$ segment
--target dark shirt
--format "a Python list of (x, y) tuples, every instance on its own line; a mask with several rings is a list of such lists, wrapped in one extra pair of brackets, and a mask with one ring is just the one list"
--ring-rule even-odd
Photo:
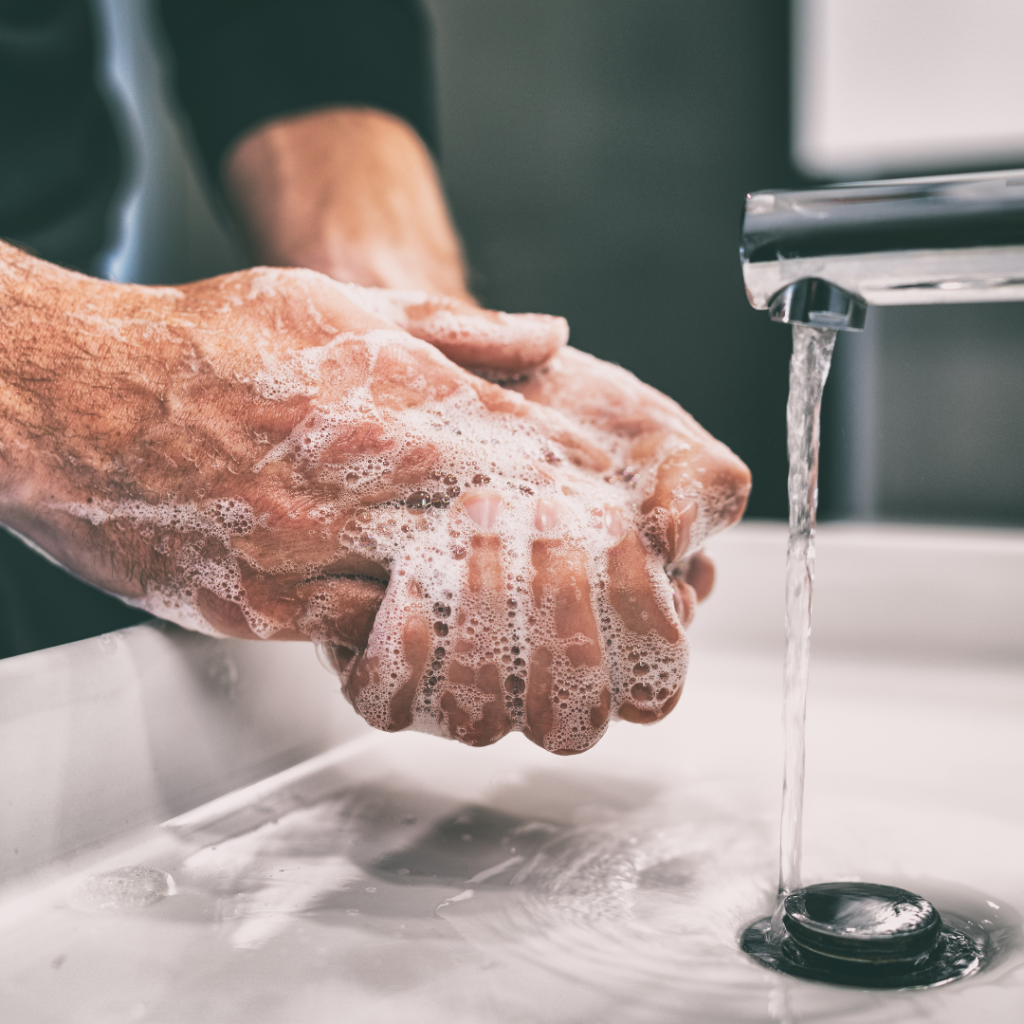
[[(435, 152), (437, 147), (427, 22), (417, 0), (161, 0), (159, 7), (174, 63), (177, 97), (190, 122), (207, 172), (216, 185), (222, 158), (235, 139), (263, 121), (282, 115), (341, 104), (374, 107), (392, 112), (409, 122)], [(0, 0), (0, 236), (52, 261), (87, 270), (106, 243), (123, 162), (114, 124), (97, 83), (95, 33), (88, 0)], [(0, 658), (93, 636), (141, 621), (146, 615), (74, 579), (0, 529)]]
[(248, 129), (275, 116), (337, 104), (367, 106), (390, 111), (412, 124), (435, 154), (437, 148), (428, 24), (417, 0), (161, 0), (161, 13), (177, 64), (177, 94), (191, 122), (209, 173), (216, 180), (220, 162), (229, 145)]
[[(215, 184), (224, 152), (242, 133), (273, 117), (338, 104), (368, 106), (390, 111), (411, 123), (434, 151), (437, 143), (427, 22), (417, 0), (160, 0), (159, 9), (174, 62), (177, 97), (193, 129), (206, 169)], [(97, 83), (95, 35), (88, 0), (0, 0), (0, 237), (21, 243), (41, 257), (85, 269), (107, 240), (110, 210), (119, 182), (122, 162), (114, 125)]]
[(84, 268), (106, 240), (109, 208), (119, 180), (120, 155), (112, 121), (95, 84), (94, 32), (86, 0), (0, 0), (0, 236), (54, 261)]

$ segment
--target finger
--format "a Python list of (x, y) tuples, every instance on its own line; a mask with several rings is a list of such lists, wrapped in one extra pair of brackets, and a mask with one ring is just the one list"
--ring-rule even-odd
[(503, 685), (509, 673), (501, 657), (513, 658), (507, 629), (508, 597), (505, 582), (504, 541), (497, 531), (502, 503), (500, 495), (481, 491), (468, 494), (460, 505), (476, 530), (469, 538), (465, 590), (453, 615), (449, 633), (450, 653), (445, 664), (445, 678), (439, 699), (438, 723), (444, 734), (474, 746), (484, 746), (495, 742), (513, 729), (515, 686)]
[(532, 586), (535, 616), (534, 636), (539, 639), (532, 645), (526, 696), (526, 720), (523, 732), (532, 742), (560, 754), (578, 753), (589, 748), (605, 733), (610, 715), (611, 694), (590, 586), (590, 559), (583, 544), (556, 535), (567, 510), (556, 502), (542, 500), (537, 507), (534, 524), (539, 532), (553, 534), (533, 541), (532, 550), (533, 577)]
[(295, 591), (303, 610), (295, 626), (302, 639), (360, 650), (366, 647), (378, 612), (386, 592), (386, 585), (376, 580), (337, 577), (323, 579), (301, 585)]
[(196, 605), (212, 627), (225, 635), (245, 639), (271, 639), (283, 641), (310, 641), (359, 648), (365, 647), (385, 591), (384, 586), (376, 581), (340, 578), (320, 581), (279, 592), (273, 589), (274, 584), (241, 591), (227, 591), (201, 586), (196, 587)]
[(539, 314), (512, 314), (484, 309), (455, 299), (418, 292), (408, 292), (343, 285), (347, 296), (364, 310), (435, 346), (448, 358), (460, 366), (479, 371), (490, 371), (499, 376), (516, 375), (535, 369), (550, 360), (567, 342), (569, 329), (564, 318)]
[(620, 717), (630, 722), (644, 723), (656, 721), (668, 713), (680, 698), (687, 666), (688, 647), (680, 623), (674, 612), (668, 580), (635, 532), (630, 532), (610, 550), (608, 558), (608, 603), (620, 627), (617, 639), (609, 643), (613, 676), (621, 702), (617, 712)]
[(258, 569), (245, 559), (224, 563), (206, 562), (193, 585), (196, 605), (207, 620), (218, 631), (234, 637), (308, 641), (331, 643), (361, 649), (367, 644), (377, 612), (385, 595), (387, 584), (380, 567), (357, 555), (345, 554), (324, 567), (314, 580), (297, 571), (269, 573)]
[(417, 698), (428, 674), (427, 669), (434, 646), (433, 630), (422, 610), (422, 591), (417, 583), (402, 581), (389, 587), (376, 619), (367, 649), (353, 659), (347, 675), (342, 681), (342, 691), (362, 717), (372, 726), (390, 732), (408, 729), (414, 722)]
[(670, 398), (638, 380), (635, 375), (621, 367), (604, 361), (566, 345), (543, 371), (515, 384), (515, 388), (529, 400), (558, 409), (619, 439), (634, 441), (654, 432), (663, 437), (668, 432), (675, 432), (688, 439), (704, 440), (710, 437), (691, 416)]
[(685, 574), (685, 580), (692, 587), (699, 602), (705, 600), (712, 591), (715, 580), (715, 566), (712, 560), (702, 551), (697, 551), (689, 559)]
[(679, 559), (711, 533), (730, 525), (741, 517), (750, 489), (749, 471), (729, 449), (716, 440), (671, 399), (637, 380), (632, 374), (567, 346), (543, 371), (514, 386), (527, 400), (559, 410), (608, 439), (607, 448), (621, 452), (623, 440), (629, 445), (615, 468), (623, 482), (649, 495), (641, 506), (645, 517), (645, 535), (669, 564)]
[(671, 580), (675, 610), (680, 620), (684, 626), (689, 626), (693, 621), (698, 601), (697, 595), (693, 587), (683, 579), (673, 577)]
[(740, 519), (745, 508), (751, 485), (749, 469), (729, 449), (717, 442), (712, 441), (705, 445), (688, 444), (664, 458), (658, 466), (653, 491), (641, 504), (645, 535), (668, 563), (676, 562), (714, 533), (726, 528)]
[(630, 532), (610, 550), (608, 560), (609, 570), (608, 593), (610, 602), (626, 631), (637, 636), (655, 635), (670, 643), (677, 643), (681, 636), (681, 631), (655, 592), (648, 563), (648, 553), (636, 532)]

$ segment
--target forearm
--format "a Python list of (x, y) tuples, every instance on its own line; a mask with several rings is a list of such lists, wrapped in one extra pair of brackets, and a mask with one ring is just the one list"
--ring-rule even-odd
[[(45, 517), (41, 503), (66, 498), (71, 488), (88, 492), (94, 480), (128, 479), (132, 471), (125, 461), (131, 433), (144, 416), (155, 415), (163, 350), (156, 315), (146, 300), (161, 290), (114, 284), (61, 268), (0, 242), (0, 521), (20, 529)], [(138, 335), (150, 337), (145, 349), (135, 344)]]
[(27, 468), (37, 460), (38, 441), (45, 432), (65, 426), (52, 421), (58, 410), (63, 411), (64, 403), (57, 399), (70, 356), (62, 324), (74, 302), (74, 293), (67, 285), (77, 276), (0, 241), (0, 515), (9, 514), (27, 484)]
[(246, 134), (224, 157), (223, 179), (228, 198), (245, 231), (256, 259), (269, 264), (313, 268), (340, 280), (371, 286), (421, 290), (468, 300), (464, 257), (430, 153), (414, 130), (401, 119), (378, 110), (338, 107), (277, 119)]

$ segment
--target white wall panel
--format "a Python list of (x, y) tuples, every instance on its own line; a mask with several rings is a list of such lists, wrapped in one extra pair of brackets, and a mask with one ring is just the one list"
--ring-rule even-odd
[(794, 0), (794, 160), (805, 173), (826, 179), (961, 168), (1024, 161), (1024, 0)]

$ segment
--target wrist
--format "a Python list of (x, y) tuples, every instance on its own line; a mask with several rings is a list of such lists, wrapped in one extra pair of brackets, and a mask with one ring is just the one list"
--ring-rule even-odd
[(251, 131), (229, 152), (224, 165), (224, 187), (258, 260), (275, 265), (305, 266), (341, 280), (368, 286), (420, 290), (469, 300), (463, 255), (430, 154), (416, 132), (401, 119), (375, 109), (333, 108), (274, 120)]

